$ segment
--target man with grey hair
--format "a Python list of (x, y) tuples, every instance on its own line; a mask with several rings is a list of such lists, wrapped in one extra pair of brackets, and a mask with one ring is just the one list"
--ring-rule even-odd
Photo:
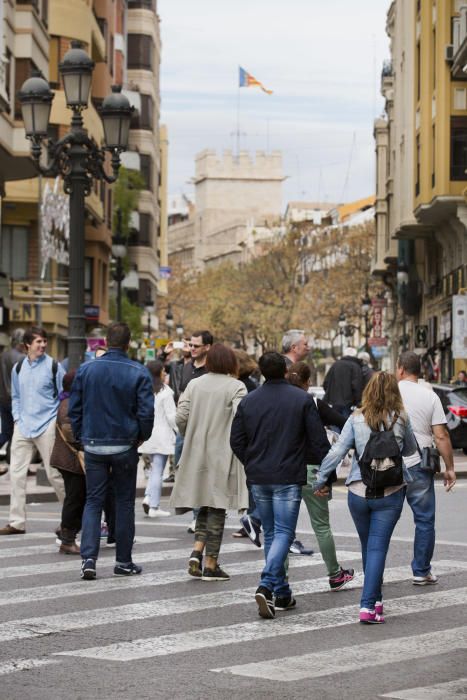
[(294, 363), (304, 360), (310, 351), (310, 348), (304, 330), (294, 329), (289, 329), (284, 335), (282, 339), (282, 353), (285, 359), (287, 368)]
[[(1, 419), (0, 448), (7, 443), (7, 461), (9, 462), (10, 445), (13, 434), (14, 425), (12, 413), (11, 390), (11, 375), (13, 366), (24, 356), (24, 348), (23, 341), (24, 329), (20, 328), (14, 330), (11, 336), (11, 347), (4, 350), (0, 356), (0, 413)], [(5, 467), (0, 473), (6, 473), (7, 469)]]
[(370, 366), (371, 359), (370, 354), (365, 351), (360, 351), (357, 356), (357, 359), (360, 361), (361, 365), (363, 384), (362, 388), (364, 389), (368, 383), (375, 372), (375, 370)]

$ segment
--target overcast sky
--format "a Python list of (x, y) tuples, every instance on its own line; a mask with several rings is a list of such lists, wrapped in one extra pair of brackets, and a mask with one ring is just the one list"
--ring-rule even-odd
[[(265, 148), (282, 150), (285, 176), (284, 202), (300, 199), (336, 202), (353, 200), (374, 193), (374, 160), (373, 119), (381, 114), (384, 105), (379, 90), (382, 61), (390, 56), (385, 25), (388, 0), (271, 0), (158, 0), (162, 40), (161, 80), (162, 120), (169, 129), (169, 192), (175, 194), (192, 190), (190, 179), (194, 173), (194, 156), (199, 150), (236, 148), (237, 102), (239, 97), (241, 148), (253, 151)], [(238, 69), (240, 65), (275, 93), (269, 96), (257, 88), (238, 88)]]

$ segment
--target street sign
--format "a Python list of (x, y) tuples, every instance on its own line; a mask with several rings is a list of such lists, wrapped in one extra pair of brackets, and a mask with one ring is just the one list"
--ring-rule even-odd
[(428, 325), (415, 325), (415, 348), (428, 349)]
[(155, 360), (155, 349), (153, 348), (147, 348), (146, 350), (145, 357), (146, 361), (151, 361)]

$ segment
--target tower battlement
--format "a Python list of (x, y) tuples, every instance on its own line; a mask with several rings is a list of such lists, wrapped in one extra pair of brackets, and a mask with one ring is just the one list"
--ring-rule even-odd
[(200, 182), (207, 179), (239, 180), (271, 180), (282, 181), (284, 178), (282, 170), (282, 154), (279, 150), (268, 153), (261, 150), (256, 151), (254, 156), (248, 151), (240, 151), (239, 155), (234, 155), (231, 149), (224, 150), (220, 157), (215, 150), (205, 149), (196, 155), (195, 166), (195, 182)]

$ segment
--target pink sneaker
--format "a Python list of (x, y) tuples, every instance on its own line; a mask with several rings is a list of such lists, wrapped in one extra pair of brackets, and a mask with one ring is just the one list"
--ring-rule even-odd
[(375, 610), (371, 611), (366, 608), (360, 608), (359, 620), (361, 624), (381, 624), (385, 622), (383, 615), (377, 614)]
[(378, 615), (383, 616), (383, 602), (379, 601), (378, 600), (375, 604), (375, 613)]

